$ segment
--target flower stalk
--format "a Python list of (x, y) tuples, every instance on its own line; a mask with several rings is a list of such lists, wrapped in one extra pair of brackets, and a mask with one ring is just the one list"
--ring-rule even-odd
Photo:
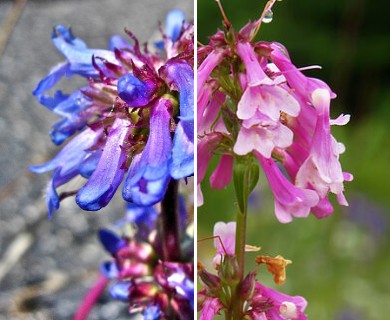
[(236, 275), (239, 280), (238, 284), (233, 288), (232, 297), (232, 319), (242, 319), (243, 313), (243, 301), (240, 295), (240, 288), (244, 278), (245, 266), (245, 255), (246, 233), (247, 215), (248, 199), (250, 194), (256, 185), (259, 177), (259, 173), (258, 166), (253, 164), (250, 157), (248, 158), (244, 158), (238, 157), (234, 167), (234, 175), (233, 173), (234, 181), (235, 191), (239, 206), (239, 210), (236, 215), (235, 255), (238, 265), (237, 275)]
[(100, 275), (93, 286), (88, 292), (84, 298), (81, 305), (79, 307), (73, 319), (74, 320), (83, 320), (87, 319), (88, 315), (102, 294), (107, 285), (109, 281), (109, 279), (105, 276), (104, 275)]
[(245, 252), (246, 230), (246, 224), (247, 216), (246, 205), (245, 207), (245, 211), (241, 212), (237, 212), (236, 219), (236, 240), (235, 253), (238, 263), (238, 274), (237, 276), (240, 280), (239, 284), (235, 286), (234, 291), (232, 294), (232, 319), (242, 319), (243, 302), (240, 296), (240, 285), (243, 280), (244, 276), (245, 264)]
[(168, 185), (167, 190), (163, 199), (161, 203), (161, 219), (162, 245), (164, 260), (167, 261), (180, 261), (181, 256), (180, 251), (179, 217), (178, 190), (178, 181), (173, 179), (172, 178)]

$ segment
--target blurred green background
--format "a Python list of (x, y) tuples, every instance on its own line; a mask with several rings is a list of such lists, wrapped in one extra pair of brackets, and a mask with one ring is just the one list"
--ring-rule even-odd
[[(275, 3), (272, 23), (262, 25), (257, 39), (280, 42), (286, 46), (296, 66), (321, 65), (323, 70), (305, 71), (306, 75), (320, 78), (328, 83), (338, 95), (332, 106), (332, 114), (351, 113), (351, 121), (347, 126), (339, 128), (333, 127), (331, 132), (348, 148), (341, 158), (343, 169), (354, 174), (354, 181), (345, 184), (347, 198), (351, 204), (348, 208), (335, 206), (335, 213), (330, 218), (319, 220), (312, 216), (307, 219), (296, 219), (288, 225), (279, 224), (273, 213), (273, 198), (263, 176), (254, 194), (248, 219), (248, 244), (262, 246), (261, 254), (273, 256), (279, 254), (294, 261), (287, 269), (287, 282), (277, 290), (293, 295), (303, 295), (308, 301), (307, 313), (309, 319), (322, 320), (371, 320), (388, 319), (390, 312), (390, 239), (389, 235), (390, 209), (390, 131), (389, 127), (390, 113), (390, 25), (386, 3), (382, 0), (370, 3), (366, 0), (330, 0), (326, 1), (296, 0), (286, 0)], [(198, 239), (210, 236), (215, 222), (233, 220), (235, 213), (234, 195), (231, 187), (221, 191), (210, 190), (207, 176), (202, 186), (205, 203), (198, 211)], [(249, 20), (258, 19), (266, 1), (239, 0), (222, 0), (225, 12), (237, 31)], [(221, 25), (221, 16), (215, 0), (198, 0), (198, 38), (201, 43), (208, 43), (207, 37), (215, 32)], [(212, 241), (200, 241), (198, 245), (198, 258), (206, 263), (214, 253)], [(260, 267), (258, 278), (267, 285), (274, 287), (272, 276)], [(255, 254), (248, 253), (246, 265), (248, 269), (254, 266)], [(215, 161), (209, 169), (215, 168)]]

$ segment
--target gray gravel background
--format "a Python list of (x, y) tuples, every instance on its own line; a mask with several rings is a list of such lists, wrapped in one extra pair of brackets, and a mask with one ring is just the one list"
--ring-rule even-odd
[[(158, 21), (165, 21), (165, 14), (172, 8), (183, 9), (189, 18), (193, 19), (193, 0), (82, 0), (28, 1), (11, 33), (6, 26), (14, 1), (0, 0), (0, 36), (10, 35), (0, 59), (0, 320), (7, 319), (70, 319), (84, 294), (95, 279), (99, 263), (106, 257), (96, 238), (96, 231), (103, 226), (112, 223), (122, 215), (123, 208), (120, 200), (98, 213), (84, 213), (75, 205), (73, 199), (63, 200), (60, 210), (50, 222), (47, 218), (42, 192), (50, 175), (35, 175), (26, 170), (29, 165), (46, 162), (60, 150), (49, 141), (48, 130), (57, 118), (37, 103), (31, 93), (40, 79), (46, 75), (51, 67), (63, 60), (50, 41), (51, 28), (57, 24), (71, 25), (75, 35), (83, 39), (92, 48), (106, 48), (111, 34), (123, 34), (124, 26), (134, 32), (142, 43), (156, 36)], [(104, 294), (88, 319), (128, 319), (125, 305), (112, 301)], [(81, 82), (73, 78), (60, 83), (62, 88), (75, 89)]]

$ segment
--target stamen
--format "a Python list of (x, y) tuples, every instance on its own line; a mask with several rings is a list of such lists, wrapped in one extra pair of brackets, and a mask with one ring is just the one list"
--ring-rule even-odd
[(283, 72), (279, 71), (280, 72), (274, 72), (270, 74), (274, 76), (278, 76), (291, 72), (296, 72), (296, 70), (301, 71), (311, 70), (316, 69), (322, 69), (322, 66), (317, 65), (313, 65), (311, 66), (301, 67), (296, 69), (284, 70)]
[(313, 66), (309, 66), (298, 68), (299, 71), (301, 71), (315, 69), (322, 69), (322, 66), (318, 65), (311, 65)]

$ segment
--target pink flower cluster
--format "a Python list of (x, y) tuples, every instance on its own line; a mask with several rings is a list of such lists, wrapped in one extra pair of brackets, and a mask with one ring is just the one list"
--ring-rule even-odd
[[(215, 269), (218, 271), (218, 275), (212, 274), (205, 270), (202, 265), (198, 270), (200, 280), (205, 289), (198, 293), (198, 311), (201, 311), (200, 320), (209, 320), (213, 319), (215, 315), (227, 310), (233, 301), (237, 302), (235, 297), (231, 296), (232, 291), (225, 287), (230, 285), (231, 279), (227, 273), (234, 268), (234, 250), (235, 244), (236, 222), (231, 222), (227, 223), (221, 222), (217, 222), (214, 227), (215, 246), (217, 253), (213, 260)], [(272, 319), (277, 320), (293, 319), (298, 320), (306, 320), (307, 317), (304, 312), (308, 302), (301, 296), (290, 296), (279, 292), (263, 285), (256, 280), (256, 272), (249, 272), (240, 285), (239, 297), (242, 301), (242, 314), (245, 315), (245, 319), (262, 320)]]
[[(349, 115), (342, 115), (334, 120), (330, 119), (330, 101), (336, 96), (327, 84), (318, 79), (307, 77), (292, 63), (285, 47), (275, 42), (251, 42), (251, 36), (257, 24), (248, 24), (238, 33), (231, 33), (229, 38), (221, 30), (210, 38), (210, 43), (198, 50), (199, 67), (198, 76), (198, 185), (204, 178), (208, 163), (215, 154), (221, 155), (220, 162), (210, 178), (211, 187), (219, 189), (226, 186), (231, 181), (234, 158), (241, 157), (256, 157), (265, 173), (275, 198), (275, 213), (281, 223), (291, 222), (293, 217), (307, 217), (311, 211), (316, 217), (321, 218), (331, 215), (333, 208), (328, 198), (330, 193), (336, 194), (339, 205), (348, 205), (343, 193), (344, 189), (344, 181), (352, 181), (352, 174), (342, 171), (339, 156), (346, 148), (331, 135), (331, 125), (345, 125), (349, 120)], [(199, 188), (199, 203), (202, 204), (202, 195)]]

